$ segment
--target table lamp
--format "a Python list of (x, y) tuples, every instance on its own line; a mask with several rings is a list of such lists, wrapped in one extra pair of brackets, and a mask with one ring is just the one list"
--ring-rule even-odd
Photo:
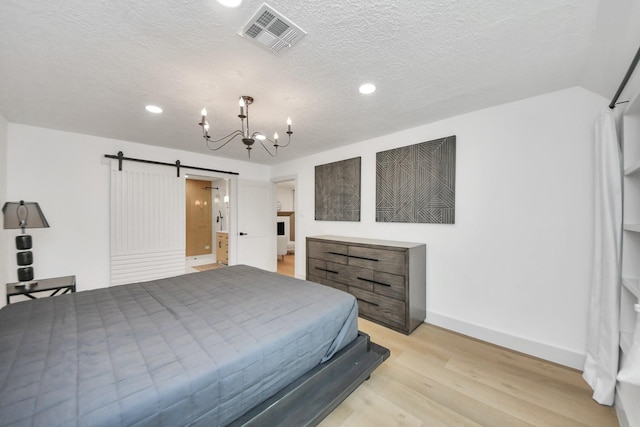
[(19, 267), (17, 270), (18, 280), (20, 284), (28, 288), (38, 282), (33, 282), (34, 276), (33, 265), (33, 255), (30, 250), (32, 247), (32, 240), (31, 235), (25, 234), (25, 228), (48, 228), (49, 225), (37, 202), (25, 202), (22, 200), (19, 202), (6, 202), (2, 209), (4, 216), (4, 229), (21, 229), (23, 233), (15, 237), (17, 253), (17, 263)]

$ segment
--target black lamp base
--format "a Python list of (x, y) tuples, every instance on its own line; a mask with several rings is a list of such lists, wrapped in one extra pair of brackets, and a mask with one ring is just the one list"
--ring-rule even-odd
[(29, 266), (33, 264), (33, 255), (31, 251), (20, 251), (22, 252), (17, 252), (17, 262), (18, 266)]
[(21, 250), (27, 250), (32, 248), (32, 239), (31, 235), (21, 234), (23, 235), (20, 235), (16, 236), (15, 241), (16, 245), (16, 249)]
[(25, 267), (19, 268), (17, 269), (18, 279), (19, 282), (28, 282), (33, 280), (34, 278), (34, 272), (32, 266), (27, 266), (29, 267)]
[(20, 283), (14, 285), (18, 287), (23, 287), (28, 290), (35, 286), (38, 282), (34, 280), (34, 271), (32, 266), (28, 266), (26, 267), (22, 267), (17, 269), (18, 279)]
[(18, 280), (20, 284), (16, 286), (24, 286), (27, 290), (37, 282), (33, 282), (34, 276), (34, 271), (31, 265), (33, 262), (33, 255), (30, 250), (32, 247), (32, 239), (30, 235), (22, 234), (15, 237), (16, 249), (20, 250), (17, 253), (17, 264), (21, 267), (17, 269)]

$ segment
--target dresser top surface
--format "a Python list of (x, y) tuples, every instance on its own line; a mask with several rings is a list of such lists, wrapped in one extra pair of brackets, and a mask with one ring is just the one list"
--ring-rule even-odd
[(391, 246), (405, 248), (411, 248), (421, 246), (427, 246), (423, 243), (406, 242), (386, 240), (355, 237), (338, 236), (330, 235), (321, 235), (317, 236), (309, 236), (308, 239), (324, 240), (345, 243), (350, 243), (381, 246)]

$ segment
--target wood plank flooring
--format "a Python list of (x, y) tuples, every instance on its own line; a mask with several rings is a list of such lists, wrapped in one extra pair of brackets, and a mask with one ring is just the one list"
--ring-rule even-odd
[(392, 355), (372, 375), (370, 379), (363, 384), (321, 423), (320, 427), (379, 426), (561, 426), (596, 426), (601, 427), (618, 426), (614, 408), (598, 405), (591, 397), (592, 392), (581, 376), (581, 372), (473, 339), (424, 323), (409, 337), (360, 318), (359, 329), (369, 334), (373, 341), (390, 349)]
[(278, 255), (277, 264), (277, 272), (280, 274), (292, 277), (295, 277), (295, 254), (287, 254), (282, 257)]
[(225, 267), (225, 265), (223, 264), (215, 263), (211, 263), (209, 264), (199, 265), (190, 267), (200, 272), (205, 271), (221, 268)]

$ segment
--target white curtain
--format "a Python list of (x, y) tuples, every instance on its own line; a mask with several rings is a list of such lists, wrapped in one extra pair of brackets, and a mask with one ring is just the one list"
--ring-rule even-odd
[(616, 124), (616, 113), (607, 107), (597, 119), (595, 127), (595, 205), (594, 248), (589, 310), (587, 345), (587, 352), (583, 376), (594, 391), (593, 397), (598, 403), (612, 405), (614, 401), (619, 351), (619, 317), (622, 209), (622, 189), (621, 156)]

